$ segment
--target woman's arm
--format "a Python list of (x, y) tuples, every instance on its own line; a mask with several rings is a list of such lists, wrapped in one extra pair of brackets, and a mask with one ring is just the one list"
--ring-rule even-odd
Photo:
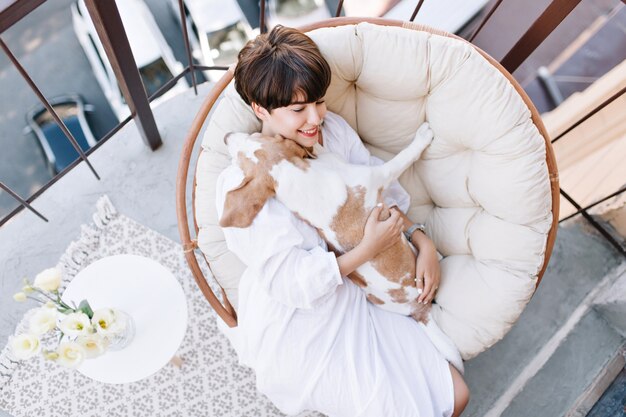
[[(411, 237), (412, 242), (418, 251), (416, 267), (416, 278), (423, 278), (424, 282), (417, 282), (418, 288), (423, 288), (423, 292), (418, 298), (418, 302), (429, 303), (433, 300), (439, 285), (441, 276), (441, 272), (436, 249), (434, 244), (430, 238), (420, 230), (415, 230)], [(405, 231), (409, 229), (413, 223), (397, 206), (391, 208), (392, 213), (398, 213), (403, 221), (403, 230)]]

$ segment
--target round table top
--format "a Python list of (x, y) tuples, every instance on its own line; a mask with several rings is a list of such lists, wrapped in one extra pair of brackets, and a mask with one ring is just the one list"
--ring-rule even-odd
[(135, 326), (135, 335), (129, 345), (118, 351), (107, 351), (99, 357), (85, 360), (77, 370), (83, 374), (97, 381), (109, 383), (127, 383), (137, 381), (155, 373), (171, 360), (176, 353), (185, 335), (187, 326), (187, 305), (185, 295), (180, 284), (171, 271), (152, 259), (136, 255), (118, 255), (99, 259), (79, 272), (64, 291), (62, 298), (65, 302), (73, 301), (77, 304), (87, 298), (93, 310), (108, 307), (124, 311), (133, 318)]

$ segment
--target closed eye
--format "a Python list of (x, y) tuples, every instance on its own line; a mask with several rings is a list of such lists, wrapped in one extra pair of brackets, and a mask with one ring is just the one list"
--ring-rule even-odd
[[(302, 112), (304, 109), (304, 107), (299, 107), (295, 108), (292, 108), (292, 112), (293, 111), (297, 113)], [(317, 105), (321, 105), (325, 103), (325, 100), (321, 100), (314, 103)]]

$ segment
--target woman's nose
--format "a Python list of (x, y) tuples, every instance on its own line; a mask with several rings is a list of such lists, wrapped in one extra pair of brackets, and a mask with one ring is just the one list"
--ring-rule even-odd
[(317, 107), (314, 102), (310, 105), (308, 113), (307, 122), (314, 125), (319, 125), (321, 121), (320, 113), (319, 112)]

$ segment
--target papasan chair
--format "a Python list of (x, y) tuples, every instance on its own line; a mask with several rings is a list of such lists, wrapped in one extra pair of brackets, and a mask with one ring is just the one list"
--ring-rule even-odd
[[(438, 325), (454, 342), (465, 360), (472, 358), (501, 339), (516, 321), (533, 294), (546, 268), (556, 236), (559, 198), (557, 168), (548, 135), (534, 106), (516, 81), (498, 62), (468, 42), (453, 35), (411, 23), (378, 19), (332, 18), (305, 29), (327, 59), (332, 70), (332, 80), (326, 96), (328, 109), (339, 114), (356, 130), (373, 155), (388, 160), (410, 142), (418, 126), (426, 120), (434, 132), (434, 141), (419, 160), (400, 177), (400, 182), (411, 195), (409, 219), (426, 224), (426, 231), (442, 255), (440, 287), (433, 305), (433, 315)], [(218, 221), (215, 204), (216, 178), (231, 161), (222, 139), (230, 131), (253, 132), (260, 130), (260, 123), (234, 90), (232, 67), (211, 90), (196, 118), (183, 149), (177, 181), (177, 209), (180, 233), (186, 256), (197, 282), (210, 304), (228, 326), (236, 326), (237, 286), (245, 265), (227, 249)], [(193, 208), (196, 239), (191, 237), (187, 214), (186, 188), (192, 151), (204, 124), (207, 124), (195, 170)], [(196, 249), (204, 256), (223, 293), (219, 298), (213, 293), (197, 262)]]

